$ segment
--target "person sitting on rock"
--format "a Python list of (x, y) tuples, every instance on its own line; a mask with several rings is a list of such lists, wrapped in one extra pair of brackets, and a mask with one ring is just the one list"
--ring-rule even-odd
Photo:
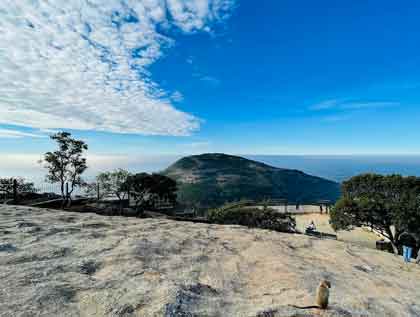
[(313, 219), (307, 228), (307, 231), (312, 231), (310, 232), (315, 231), (316, 231), (316, 227), (314, 222)]

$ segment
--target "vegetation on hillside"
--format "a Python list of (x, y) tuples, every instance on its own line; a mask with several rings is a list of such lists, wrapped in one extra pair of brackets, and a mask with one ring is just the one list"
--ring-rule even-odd
[(332, 226), (336, 230), (350, 230), (355, 227), (368, 226), (378, 231), (390, 241), (396, 254), (401, 247), (400, 238), (404, 232), (416, 236), (420, 241), (420, 178), (414, 177), (403, 177), (399, 175), (384, 176), (375, 174), (365, 174), (354, 177), (342, 184), (342, 196), (330, 213)]
[(265, 208), (261, 209), (253, 207), (249, 207), (249, 202), (240, 202), (238, 203), (230, 203), (216, 209), (210, 210), (208, 214), (208, 219), (211, 223), (220, 224), (232, 224), (241, 225), (253, 228), (258, 228), (272, 230), (282, 232), (296, 232), (296, 224), (295, 220), (291, 215), (279, 212), (269, 208)]
[(321, 200), (330, 200), (334, 202), (338, 199), (340, 191), (339, 184), (319, 177), (308, 175), (300, 171), (277, 168), (258, 162), (239, 157), (222, 154), (202, 154), (204, 155), (191, 156), (182, 158), (162, 173), (178, 181), (178, 197), (180, 202), (186, 204), (193, 204), (199, 207), (216, 207), (228, 202), (249, 199), (259, 201), (266, 199), (285, 199), (291, 202), (315, 202)]

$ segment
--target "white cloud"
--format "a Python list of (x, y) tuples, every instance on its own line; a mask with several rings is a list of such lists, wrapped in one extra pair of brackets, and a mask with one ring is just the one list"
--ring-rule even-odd
[(40, 132), (44, 133), (49, 135), (59, 133), (57, 132), (61, 132), (59, 130), (47, 129), (40, 129)]
[(184, 97), (182, 93), (178, 91), (175, 91), (171, 96), (171, 100), (175, 102), (182, 102), (184, 99)]
[(0, 129), (0, 138), (11, 138), (13, 139), (26, 137), (39, 138), (45, 138), (46, 136), (44, 135), (29, 133), (16, 130), (6, 129)]
[(229, 14), (231, 9), (234, 4), (234, 0), (171, 0), (167, 0), (167, 7), (176, 25), (184, 31), (189, 32), (200, 29), (207, 31), (211, 31), (208, 22), (215, 20), (225, 19)]
[(173, 45), (174, 40), (167, 35), (171, 29), (177, 28), (186, 33), (201, 31), (209, 32), (214, 23), (226, 19), (234, 5), (234, 0), (71, 0), (61, 1), (1, 0), (0, 5), (0, 65), (2, 72), (0, 79), (0, 123), (28, 126), (41, 129), (60, 129), (65, 128), (110, 131), (114, 132), (167, 135), (187, 135), (199, 128), (200, 120), (189, 114), (176, 109), (172, 104), (170, 95), (153, 82), (148, 67), (163, 55), (165, 49)]

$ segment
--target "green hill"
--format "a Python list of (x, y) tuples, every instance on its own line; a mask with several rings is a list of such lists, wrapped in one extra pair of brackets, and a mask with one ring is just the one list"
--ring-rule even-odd
[(181, 158), (162, 173), (176, 180), (179, 186), (178, 196), (180, 202), (205, 207), (214, 207), (224, 203), (241, 199), (250, 199), (259, 201), (267, 198), (276, 199), (286, 199), (290, 202), (310, 203), (320, 200), (328, 200), (335, 201), (339, 195), (339, 183), (306, 174), (300, 171), (273, 167), (265, 164), (240, 157), (223, 154), (204, 154)]

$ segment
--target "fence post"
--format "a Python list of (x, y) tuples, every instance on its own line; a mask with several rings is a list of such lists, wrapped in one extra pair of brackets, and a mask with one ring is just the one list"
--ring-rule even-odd
[(17, 188), (18, 190), (18, 184), (16, 179), (13, 179), (13, 197), (14, 203), (17, 203), (18, 199), (18, 193)]
[(128, 186), (127, 193), (128, 208), (130, 207), (130, 186)]
[(101, 200), (100, 199), (100, 186), (98, 182), (97, 184), (97, 201)]

